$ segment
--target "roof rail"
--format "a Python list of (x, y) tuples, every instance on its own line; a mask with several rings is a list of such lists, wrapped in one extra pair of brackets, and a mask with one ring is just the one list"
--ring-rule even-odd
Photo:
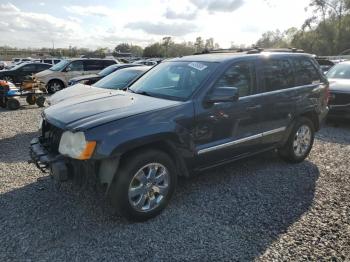
[(255, 54), (263, 52), (278, 52), (297, 53), (304, 53), (304, 50), (295, 48), (268, 48), (266, 49), (255, 46), (251, 48), (240, 48), (220, 49), (214, 49), (210, 50), (206, 49), (201, 52), (198, 52), (193, 55), (207, 54), (211, 54), (228, 53), (238, 53)]

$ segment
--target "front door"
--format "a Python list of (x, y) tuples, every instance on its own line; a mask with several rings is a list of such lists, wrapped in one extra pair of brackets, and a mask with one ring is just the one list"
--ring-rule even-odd
[(257, 94), (256, 87), (255, 61), (245, 61), (232, 64), (213, 86), (209, 93), (217, 87), (236, 87), (239, 91), (239, 101), (217, 103), (208, 105), (205, 101), (198, 101), (195, 106), (196, 114), (196, 124), (194, 134), (194, 138), (197, 154), (197, 158), (196, 167), (205, 167), (209, 161), (210, 165), (214, 162), (219, 163), (259, 150), (259, 143), (261, 140), (261, 96)]
[(76, 60), (78, 61), (73, 61), (66, 67), (65, 71), (65, 77), (67, 83), (70, 79), (76, 77), (80, 76), (84, 74), (84, 65), (82, 60)]

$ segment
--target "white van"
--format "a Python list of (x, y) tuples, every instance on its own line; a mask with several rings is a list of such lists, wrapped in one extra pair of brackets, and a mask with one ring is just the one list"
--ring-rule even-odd
[(63, 60), (55, 65), (49, 69), (34, 75), (34, 79), (40, 88), (47, 88), (48, 92), (52, 94), (68, 86), (69, 79), (79, 76), (98, 73), (100, 71), (109, 66), (118, 63), (114, 60), (107, 59), (83, 58), (77, 59), (69, 59)]

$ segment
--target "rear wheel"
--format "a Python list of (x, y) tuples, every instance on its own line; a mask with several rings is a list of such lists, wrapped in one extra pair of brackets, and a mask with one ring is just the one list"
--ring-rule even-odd
[(36, 101), (36, 96), (34, 95), (28, 95), (26, 98), (26, 102), (30, 105), (34, 105)]
[(166, 207), (172, 196), (175, 190), (177, 179), (176, 169), (174, 163), (166, 153), (155, 150), (143, 150), (128, 157), (128, 160), (122, 165), (115, 178), (111, 186), (110, 193), (111, 202), (119, 214), (132, 221), (144, 221), (156, 216)]
[(20, 108), (20, 103), (17, 99), (11, 98), (12, 99), (8, 99), (7, 104), (7, 108), (10, 110), (16, 110)]
[(58, 80), (52, 80), (48, 83), (47, 87), (47, 90), (49, 94), (54, 94), (54, 93), (59, 91), (63, 89), (64, 87), (64, 86), (62, 82)]
[(311, 150), (313, 145), (315, 132), (315, 128), (311, 120), (307, 118), (303, 117), (298, 119), (291, 133), (287, 142), (283, 147), (279, 149), (279, 154), (281, 158), (288, 162), (293, 163), (299, 163), (305, 160), (309, 154)]

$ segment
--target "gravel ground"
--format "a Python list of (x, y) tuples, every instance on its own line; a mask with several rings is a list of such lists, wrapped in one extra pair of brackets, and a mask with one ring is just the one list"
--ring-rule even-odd
[(178, 189), (169, 207), (158, 217), (145, 223), (131, 224), (115, 216), (101, 194), (89, 188), (79, 192), (73, 185), (66, 184), (57, 190), (48, 176), (41, 173), (32, 165), (27, 164), (29, 140), (36, 135), (38, 117), (41, 111), (34, 106), (11, 112), (0, 110), (1, 123), (0, 132), (0, 261), (220, 261), (330, 261), (350, 261), (350, 160), (350, 125), (344, 123), (338, 127), (325, 126), (319, 134), (309, 159), (302, 164), (290, 165), (283, 162), (273, 153), (267, 154), (215, 169), (191, 178), (180, 180)]

